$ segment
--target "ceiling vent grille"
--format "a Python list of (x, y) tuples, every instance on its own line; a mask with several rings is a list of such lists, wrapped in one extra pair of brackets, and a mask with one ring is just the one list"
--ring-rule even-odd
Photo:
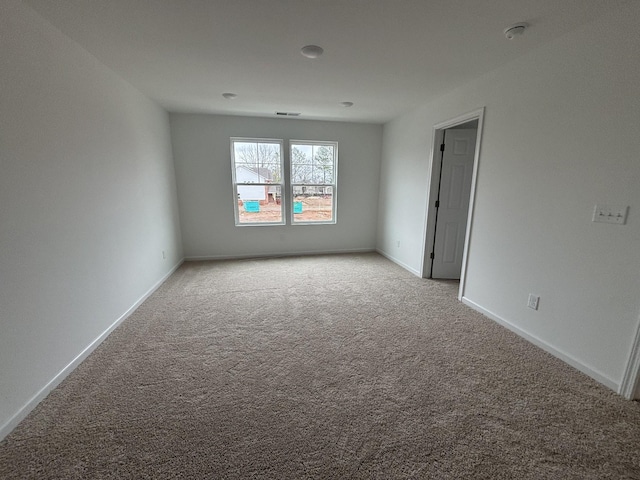
[(278, 116), (289, 116), (296, 117), (301, 115), (300, 113), (294, 112), (276, 112), (275, 114)]

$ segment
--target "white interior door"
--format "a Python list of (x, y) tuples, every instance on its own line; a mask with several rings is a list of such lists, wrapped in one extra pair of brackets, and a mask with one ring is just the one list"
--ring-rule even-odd
[(442, 161), (439, 192), (437, 206), (435, 235), (431, 278), (454, 279), (459, 279), (461, 274), (464, 245), (471, 189), (475, 148), (477, 129), (447, 129), (444, 133), (444, 150), (442, 154)]

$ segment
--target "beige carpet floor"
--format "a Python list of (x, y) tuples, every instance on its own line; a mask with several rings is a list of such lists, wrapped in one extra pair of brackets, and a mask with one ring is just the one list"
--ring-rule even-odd
[(360, 254), (237, 261), (186, 263), (23, 421), (0, 445), (0, 478), (85, 479), (191, 478), (196, 479), (636, 479), (640, 478), (640, 408), (456, 301), (457, 283), (419, 279), (376, 254)]

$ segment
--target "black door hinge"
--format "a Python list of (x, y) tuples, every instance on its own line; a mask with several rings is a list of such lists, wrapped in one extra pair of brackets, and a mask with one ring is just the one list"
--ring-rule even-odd
[(439, 208), (440, 204), (439, 200), (438, 199), (435, 203), (435, 208)]
[(445, 150), (445, 144), (443, 144), (445, 143), (441, 144), (440, 149), (441, 152), (444, 152)]
[(434, 252), (431, 252), (430, 255), (430, 259), (434, 259)]

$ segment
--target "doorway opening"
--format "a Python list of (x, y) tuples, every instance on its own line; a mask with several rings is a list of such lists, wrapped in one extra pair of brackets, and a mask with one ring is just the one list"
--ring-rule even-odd
[(468, 258), (468, 249), (473, 217), (473, 209), (484, 112), (484, 108), (438, 124), (433, 127), (433, 140), (430, 161), (430, 178), (422, 269), (422, 278), (460, 279), (459, 300), (463, 295), (466, 269)]

